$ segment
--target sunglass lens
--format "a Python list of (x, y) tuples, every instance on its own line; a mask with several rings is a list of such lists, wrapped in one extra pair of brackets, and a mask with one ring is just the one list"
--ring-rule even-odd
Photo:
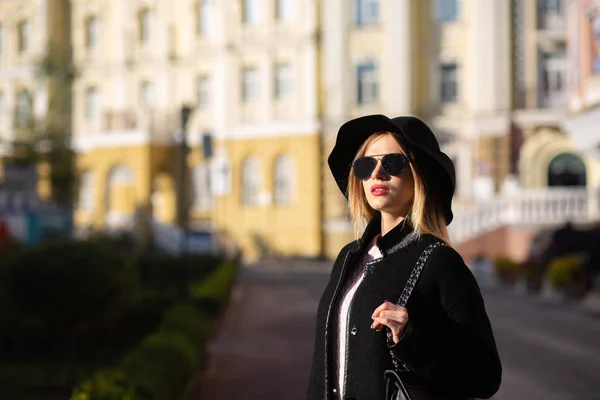
[(371, 175), (377, 164), (377, 160), (373, 158), (369, 157), (361, 157), (356, 160), (353, 165), (353, 171), (355, 176), (359, 179), (364, 180), (368, 179)]
[(382, 159), (382, 165), (385, 171), (389, 174), (393, 176), (400, 176), (403, 172), (406, 166), (406, 161), (405, 157), (401, 154), (386, 154)]

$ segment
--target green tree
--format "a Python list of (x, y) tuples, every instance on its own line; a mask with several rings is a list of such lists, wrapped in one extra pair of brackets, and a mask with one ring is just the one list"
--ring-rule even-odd
[(47, 51), (37, 62), (37, 72), (39, 83), (46, 86), (48, 96), (46, 114), (39, 118), (34, 115), (34, 99), (32, 94), (26, 90), (22, 90), (17, 93), (17, 102), (14, 112), (14, 124), (15, 140), (12, 144), (12, 154), (4, 161), (21, 165), (31, 165), (46, 161), (50, 167), (50, 178), (52, 198), (56, 203), (65, 206), (71, 206), (74, 196), (77, 177), (75, 171), (75, 154), (71, 147), (71, 125), (72, 85), (76, 75), (70, 52), (65, 46), (50, 41), (47, 46)]

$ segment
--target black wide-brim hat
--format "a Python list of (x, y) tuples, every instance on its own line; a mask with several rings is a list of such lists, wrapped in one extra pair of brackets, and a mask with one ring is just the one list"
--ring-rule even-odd
[[(406, 142), (408, 153), (415, 153), (413, 157), (409, 156), (423, 176), (421, 176), (427, 188), (441, 197), (446, 223), (450, 224), (453, 218), (451, 206), (456, 183), (455, 170), (452, 160), (440, 150), (439, 144), (432, 130), (420, 119), (410, 116), (397, 117), (391, 119), (384, 115), (378, 114), (365, 116), (348, 121), (339, 129), (335, 145), (328, 158), (328, 164), (335, 180), (342, 193), (347, 197), (348, 180), (353, 161), (359, 149), (369, 136), (375, 133), (382, 132), (390, 132), (399, 134)], [(427, 157), (419, 157), (419, 153), (423, 154)]]

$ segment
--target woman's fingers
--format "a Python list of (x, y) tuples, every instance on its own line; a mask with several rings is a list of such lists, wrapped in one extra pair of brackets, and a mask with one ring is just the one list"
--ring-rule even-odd
[(408, 321), (408, 314), (406, 308), (394, 304), (389, 302), (385, 302), (376, 309), (372, 316), (374, 321), (370, 328), (380, 331), (384, 326), (388, 326), (392, 331), (392, 332), (396, 338)]

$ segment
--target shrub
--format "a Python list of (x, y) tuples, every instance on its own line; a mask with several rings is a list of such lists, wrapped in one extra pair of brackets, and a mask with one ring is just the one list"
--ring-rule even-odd
[(123, 371), (115, 369), (111, 369), (97, 372), (92, 378), (87, 380), (79, 387), (74, 390), (72, 395), (71, 400), (142, 400), (141, 396), (137, 396), (134, 388), (132, 384), (128, 382)]
[(160, 331), (150, 336), (129, 354), (125, 358), (122, 365), (123, 370), (130, 381), (141, 394), (152, 400), (163, 400), (178, 399), (186, 388), (189, 380), (197, 364), (199, 349), (182, 333)]
[(506, 258), (499, 258), (494, 261), (494, 268), (497, 276), (504, 282), (509, 284), (513, 284), (517, 279), (521, 270), (520, 264), (510, 259)]
[(199, 282), (203, 281), (208, 275), (214, 271), (219, 264), (219, 258), (207, 255), (194, 255), (194, 254), (178, 256), (156, 253), (149, 253), (140, 256), (136, 261), (136, 265), (140, 275), (140, 282), (146, 293), (147, 294), (155, 294), (161, 297), (167, 297), (185, 299), (189, 298), (189, 287), (190, 283)]
[(132, 302), (135, 291), (137, 278), (133, 268), (122, 256), (97, 244), (86, 242), (67, 241), (48, 243), (19, 252), (5, 268), (2, 276), (7, 293), (7, 297), (11, 304), (23, 317), (37, 322), (46, 330), (59, 335), (72, 335), (91, 329), (112, 319), (126, 308)]
[[(172, 308), (164, 317), (160, 327), (162, 332), (174, 332), (183, 334), (191, 343), (204, 343), (208, 338), (210, 323), (209, 317), (190, 305), (179, 305)], [(196, 356), (202, 357), (203, 353)]]
[(583, 268), (583, 262), (579, 254), (571, 254), (555, 258), (550, 262), (548, 272), (548, 277), (553, 287), (560, 290), (565, 290), (574, 283), (576, 274)]
[(230, 295), (231, 290), (236, 281), (239, 263), (235, 261), (228, 261), (223, 263), (208, 277), (203, 281), (199, 283), (191, 285), (190, 292), (190, 297), (196, 304), (214, 315), (218, 314), (225, 305)]

